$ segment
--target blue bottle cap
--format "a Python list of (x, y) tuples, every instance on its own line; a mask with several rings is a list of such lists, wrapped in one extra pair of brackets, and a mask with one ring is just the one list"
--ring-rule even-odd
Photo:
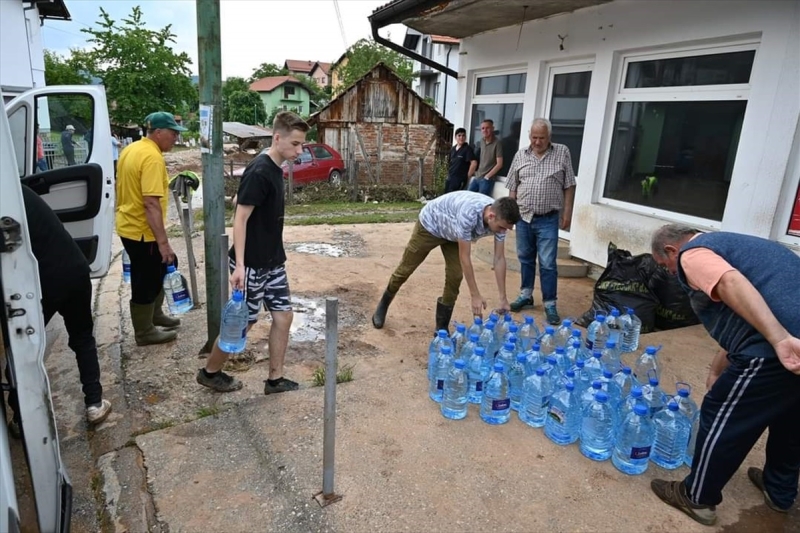
[(466, 331), (466, 327), (465, 324), (458, 323), (456, 326), (456, 330), (459, 332), (463, 333)]
[(527, 315), (525, 315), (524, 318), (526, 324), (532, 324), (534, 321), (534, 317)]
[(606, 318), (607, 317), (603, 314), (598, 314), (595, 319), (596, 321), (601, 323), (605, 322)]
[(577, 329), (573, 329), (572, 332), (572, 336), (577, 337), (581, 337), (582, 335), (582, 334), (581, 330)]
[(574, 391), (574, 383), (571, 381), (569, 380), (565, 382), (565, 389), (570, 392)]
[(490, 330), (494, 330), (495, 326), (495, 322), (494, 322), (490, 320), (486, 323), (485, 328)]
[(470, 336), (470, 341), (474, 343), (477, 343), (479, 339), (479, 334), (475, 333), (471, 333)]
[(572, 344), (573, 348), (579, 349), (581, 345), (581, 342), (578, 340), (574, 340)]
[(546, 370), (543, 367), (539, 366), (541, 367), (537, 368), (535, 372), (537, 376), (542, 376), (545, 374)]
[(515, 346), (515, 344), (511, 342), (508, 342), (504, 343), (504, 349), (507, 351), (513, 351)]
[(629, 394), (635, 398), (641, 398), (643, 393), (642, 392), (642, 388), (639, 386), (633, 386), (631, 389), (631, 393)]
[(439, 329), (437, 335), (441, 338), (446, 338), (448, 337), (448, 333), (447, 330), (443, 329)]
[(521, 352), (518, 352), (516, 356), (516, 361), (518, 362), (522, 362), (526, 361), (526, 357), (525, 353)]
[(623, 374), (630, 375), (632, 372), (631, 368), (627, 366), (622, 366), (621, 370)]
[(481, 357), (485, 356), (485, 348), (481, 346), (478, 346), (474, 348), (473, 353), (478, 356)]
[(483, 323), (482, 317), (474, 317), (474, 324), (482, 325)]
[(658, 379), (654, 377), (650, 377), (649, 380), (649, 384), (653, 387), (655, 387), (659, 385), (659, 381)]
[(612, 308), (611, 313), (611, 315), (615, 317), (619, 317), (620, 315), (620, 311), (616, 308)]
[(557, 364), (557, 360), (555, 356), (553, 355), (549, 355), (546, 357), (546, 361), (551, 365), (554, 366)]
[(517, 325), (512, 323), (509, 327), (509, 331), (512, 332), (517, 332), (519, 328)]
[(604, 403), (608, 401), (608, 396), (604, 391), (600, 390), (601, 391), (596, 392), (594, 398), (595, 396), (595, 400), (601, 403)]
[(512, 335), (510, 336), (509, 337), (508, 342), (509, 342), (515, 345), (517, 341), (517, 337)]
[(671, 411), (679, 411), (679, 407), (677, 403), (673, 401), (670, 401), (668, 405), (668, 409)]
[(607, 340), (606, 343), (606, 348), (612, 348), (610, 349), (616, 348), (616, 341), (612, 340)]
[(649, 410), (648, 409), (646, 405), (640, 403), (636, 403), (634, 407), (634, 411), (637, 415), (642, 416), (643, 416), (647, 415)]
[(609, 369), (605, 368), (603, 370), (603, 377), (607, 379), (609, 379), (613, 378), (613, 375)]
[(443, 346), (441, 346), (440, 350), (442, 354), (446, 354), (448, 355), (452, 353), (452, 349), (451, 346), (445, 345)]
[(582, 369), (585, 367), (585, 363), (584, 360), (580, 359), (577, 359), (575, 362), (576, 367), (580, 368), (578, 369)]
[(564, 354), (565, 352), (565, 350), (563, 346), (558, 346), (555, 348), (555, 352), (559, 354)]
[(167, 273), (171, 273), (176, 271), (176, 269), (174, 265), (168, 265), (167, 268)]
[(647, 346), (646, 349), (646, 353), (650, 355), (652, 355), (656, 354), (657, 350), (656, 347), (652, 346)]
[(555, 329), (551, 326), (546, 326), (545, 328), (545, 332), (550, 335), (554, 334)]
[(533, 351), (540, 351), (540, 344), (538, 343), (534, 343), (532, 346)]
[(600, 381), (596, 380), (595, 379), (592, 383), (592, 388), (597, 390), (601, 390), (602, 389), (602, 385)]
[(501, 373), (503, 372), (505, 367), (504, 366), (502, 363), (498, 362), (496, 362), (493, 367), (494, 372)]
[(684, 389), (682, 388), (677, 390), (678, 395), (683, 398), (688, 398), (690, 394), (690, 392), (688, 389)]
[(509, 322), (510, 322), (514, 319), (513, 318), (510, 313), (509, 315), (508, 313), (504, 315), (504, 321)]
[(455, 369), (456, 368), (461, 369), (465, 368), (465, 362), (461, 359), (456, 359), (454, 362)]
[(241, 290), (235, 289), (233, 292), (232, 297), (233, 301), (237, 302), (241, 302), (243, 299), (243, 294)]
[(565, 373), (565, 376), (570, 379), (574, 378), (575, 376), (574, 370), (570, 369), (567, 369)]

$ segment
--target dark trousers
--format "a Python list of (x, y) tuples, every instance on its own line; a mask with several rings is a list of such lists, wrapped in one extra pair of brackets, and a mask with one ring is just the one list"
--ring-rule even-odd
[(722, 490), (765, 430), (769, 429), (763, 478), (766, 489), (772, 500), (779, 507), (788, 509), (797, 497), (800, 463), (800, 377), (785, 369), (777, 358), (748, 358), (737, 356), (729, 356), (731, 363), (704, 398), (700, 413), (700, 423), (691, 473), (684, 481), (691, 500), (696, 504), (717, 505), (722, 501)]
[[(163, 279), (166, 274), (167, 265), (163, 261), (156, 242), (137, 241), (125, 238), (121, 238), (122, 243), (129, 256), (131, 265), (131, 303), (145, 305), (152, 304), (163, 287)], [(177, 258), (174, 264), (177, 269)]]
[(466, 177), (453, 176), (449, 176), (446, 180), (445, 185), (445, 194), (451, 192), (462, 190), (464, 190), (466, 185), (467, 180)]

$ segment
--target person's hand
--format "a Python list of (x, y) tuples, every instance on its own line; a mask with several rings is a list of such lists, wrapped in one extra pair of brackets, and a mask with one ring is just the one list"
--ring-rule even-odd
[(560, 223), (560, 229), (567, 231), (570, 228), (572, 215), (571, 212), (563, 211)]
[(716, 372), (712, 369), (711, 368), (707, 377), (706, 382), (706, 391), (710, 391), (716, 381), (719, 377), (720, 373)]
[(162, 263), (171, 264), (175, 262), (176, 255), (168, 241), (157, 245), (162, 258)]
[(471, 297), (471, 309), (474, 316), (482, 316), (483, 311), (487, 306), (486, 300), (479, 294), (481, 293), (477, 293)]
[(800, 375), (800, 340), (796, 337), (789, 335), (787, 337), (778, 342), (773, 346), (780, 361), (786, 369), (795, 374)]
[(503, 314), (508, 313), (512, 310), (510, 310), (510, 305), (507, 298), (502, 298), (500, 301), (498, 309), (499, 314)]
[(230, 284), (233, 289), (243, 290), (244, 288), (245, 270), (244, 265), (237, 265), (234, 270), (229, 279)]

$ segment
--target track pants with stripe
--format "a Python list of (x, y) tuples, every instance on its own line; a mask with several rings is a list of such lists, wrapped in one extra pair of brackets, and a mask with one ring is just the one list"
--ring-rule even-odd
[(791, 506), (797, 496), (800, 467), (800, 376), (791, 373), (783, 367), (777, 357), (755, 358), (729, 355), (730, 364), (706, 395), (702, 403), (699, 429), (691, 473), (684, 481), (689, 496), (694, 504), (717, 505), (722, 501), (722, 490), (765, 430), (769, 430), (763, 479), (766, 489), (775, 505), (785, 509)]

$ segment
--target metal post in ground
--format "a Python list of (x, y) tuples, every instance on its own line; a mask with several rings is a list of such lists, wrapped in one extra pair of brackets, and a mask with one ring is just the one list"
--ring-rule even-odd
[(338, 298), (328, 297), (326, 301), (326, 338), (325, 371), (324, 420), (323, 455), (323, 490), (313, 497), (322, 508), (343, 498), (334, 492), (335, 434), (336, 406), (337, 356), (338, 334)]

